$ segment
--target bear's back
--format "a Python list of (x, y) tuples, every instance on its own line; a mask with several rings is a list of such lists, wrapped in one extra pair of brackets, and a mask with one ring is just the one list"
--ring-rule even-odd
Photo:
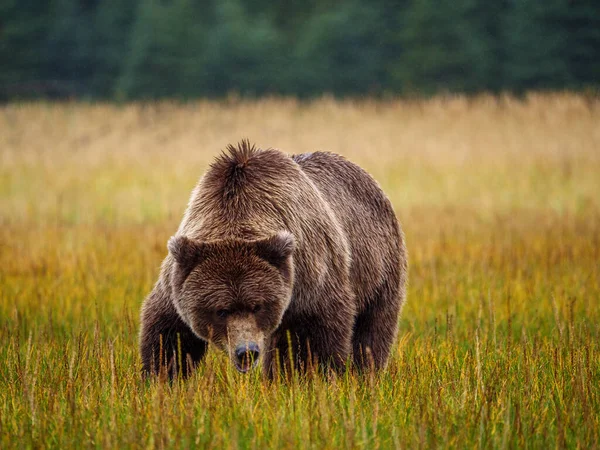
[(350, 279), (358, 301), (363, 303), (359, 308), (366, 308), (369, 300), (375, 296), (382, 283), (390, 278), (399, 279), (406, 277), (406, 257), (401, 229), (390, 202), (377, 183), (366, 171), (339, 155), (325, 152), (305, 153), (292, 157), (317, 187), (332, 209), (346, 236), (349, 246), (351, 262)]

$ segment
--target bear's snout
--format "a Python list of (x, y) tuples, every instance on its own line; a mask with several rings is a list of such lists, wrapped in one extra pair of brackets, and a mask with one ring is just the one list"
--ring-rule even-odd
[(235, 365), (238, 371), (244, 373), (248, 371), (257, 364), (260, 356), (260, 350), (258, 344), (252, 342), (248, 342), (243, 344), (238, 345), (235, 350)]

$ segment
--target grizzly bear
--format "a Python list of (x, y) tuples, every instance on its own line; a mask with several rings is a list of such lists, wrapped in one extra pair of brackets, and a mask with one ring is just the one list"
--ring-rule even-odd
[(206, 353), (208, 343), (226, 352), (237, 369), (244, 373), (262, 360), (264, 373), (270, 376), (289, 367), (304, 369), (311, 367), (343, 369), (349, 362), (359, 369), (384, 368), (397, 333), (399, 316), (404, 300), (407, 275), (407, 256), (402, 232), (389, 200), (372, 177), (361, 168), (337, 154), (318, 152), (289, 156), (275, 149), (261, 150), (243, 140), (216, 159), (194, 189), (178, 231), (168, 242), (168, 255), (163, 262), (159, 279), (142, 306), (140, 342), (143, 371), (148, 374), (188, 375)]

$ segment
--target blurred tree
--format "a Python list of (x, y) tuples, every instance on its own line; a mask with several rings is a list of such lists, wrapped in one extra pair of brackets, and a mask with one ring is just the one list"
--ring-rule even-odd
[(440, 91), (463, 92), (473, 92), (486, 86), (486, 82), (490, 74), (492, 56), (490, 52), (490, 36), (486, 34), (484, 24), (477, 16), (477, 0), (412, 0), (404, 16), (402, 33), (404, 52), (399, 64), (395, 68), (393, 76), (398, 78), (405, 93), (431, 94)]
[(0, 98), (4, 98), (43, 94), (48, 88), (46, 69), (48, 64), (47, 54), (42, 49), (48, 34), (52, 2), (45, 0), (2, 0), (0, 4)]
[(57, 0), (51, 13), (53, 18), (50, 25), (48, 40), (42, 48), (47, 54), (49, 59), (48, 70), (50, 80), (55, 81), (70, 96), (88, 96), (92, 94), (90, 80), (96, 68), (94, 64), (93, 42), (94, 36), (93, 18), (95, 13), (96, 2), (92, 0)]
[(140, 0), (132, 32), (130, 44), (122, 74), (117, 83), (117, 97), (129, 99), (151, 99), (169, 97), (182, 97), (186, 95), (182, 88), (181, 77), (188, 40), (195, 16), (193, 7), (192, 0), (173, 0), (169, 2), (158, 0)]
[(576, 88), (598, 86), (600, 79), (600, 0), (577, 0), (575, 1), (566, 1), (564, 20), (564, 25), (568, 31), (567, 46), (567, 58), (572, 86)]
[(285, 88), (288, 65), (284, 52), (284, 43), (277, 29), (264, 17), (253, 19), (249, 17), (239, 0), (222, 0), (216, 4), (215, 11), (216, 15), (215, 22), (206, 36), (203, 58), (197, 68), (198, 72), (197, 79), (202, 81), (205, 93), (215, 95), (224, 95), (231, 91), (237, 91), (244, 94), (257, 95), (282, 92)]
[(508, 11), (511, 0), (498, 0), (491, 2), (483, 0), (476, 0), (471, 20), (474, 21), (478, 29), (478, 34), (484, 37), (485, 41), (485, 68), (481, 78), (482, 84), (478, 86), (478, 90), (485, 90), (495, 92), (501, 91), (505, 85), (504, 62), (506, 58), (505, 41), (505, 37), (503, 29), (504, 21)]
[(308, 95), (323, 92), (330, 92), (342, 95), (381, 91), (384, 71), (384, 50), (382, 36), (378, 28), (382, 15), (380, 10), (375, 6), (357, 1), (354, 1), (314, 16), (307, 23), (298, 39), (295, 55), (295, 64), (293, 78), (296, 91), (302, 95)]
[(102, 97), (113, 97), (117, 80), (122, 72), (128, 53), (128, 45), (136, 11), (138, 7), (137, 1), (104, 0), (98, 4), (93, 19), (93, 37), (91, 45), (95, 70), (92, 76), (90, 88), (95, 96)]
[(568, 63), (568, 47), (569, 35), (564, 23), (564, 15), (567, 11), (565, 0), (549, 0), (542, 2), (535, 0), (515, 0), (508, 11), (505, 26), (506, 58), (504, 71), (508, 88), (520, 92), (530, 89), (547, 89), (565, 86), (570, 82), (570, 77)]
[(273, 24), (273, 26), (289, 37), (294, 37), (298, 34), (298, 30), (321, 8), (326, 4), (331, 4), (330, 0), (297, 0), (291, 0), (276, 2), (269, 0), (251, 0), (244, 3), (247, 14), (253, 18), (259, 18), (266, 19)]
[(385, 93), (430, 94), (442, 91), (467, 92), (540, 89), (597, 88), (600, 84), (600, 1), (594, 0), (500, 0), (490, 3), (483, 0), (371, 0), (292, 0), (275, 2), (264, 0), (0, 0), (0, 98), (53, 95), (67, 97), (135, 99), (217, 97), (235, 91), (243, 95), (282, 94), (312, 96), (330, 92), (341, 96)]
[(383, 56), (382, 91), (386, 93), (399, 93), (402, 89), (402, 83), (398, 76), (394, 76), (402, 67), (402, 59), (404, 51), (404, 41), (403, 34), (404, 16), (411, 0), (374, 0), (373, 5), (378, 8), (380, 14), (379, 21), (379, 32), (381, 36), (381, 42), (380, 46)]

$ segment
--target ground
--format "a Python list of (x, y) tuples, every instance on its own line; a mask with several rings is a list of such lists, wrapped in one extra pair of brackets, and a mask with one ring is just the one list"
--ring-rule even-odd
[[(442, 98), (420, 101), (316, 101), (270, 100), (112, 106), (69, 103), (10, 104), (0, 107), (0, 432), (0, 447), (210, 448), (455, 447), (599, 447), (600, 418), (600, 101), (570, 94), (545, 94), (516, 99), (506, 97)], [(296, 377), (287, 383), (264, 383), (258, 374), (238, 375), (224, 356), (214, 351), (191, 379), (184, 383), (152, 384), (141, 380), (137, 340), (140, 304), (156, 279), (168, 239), (177, 228), (193, 185), (219, 150), (243, 137), (292, 153), (325, 150), (341, 153), (370, 171), (390, 197), (405, 230), (410, 260), (409, 288), (396, 346), (387, 369), (376, 376), (358, 377), (350, 374), (330, 379)]]

